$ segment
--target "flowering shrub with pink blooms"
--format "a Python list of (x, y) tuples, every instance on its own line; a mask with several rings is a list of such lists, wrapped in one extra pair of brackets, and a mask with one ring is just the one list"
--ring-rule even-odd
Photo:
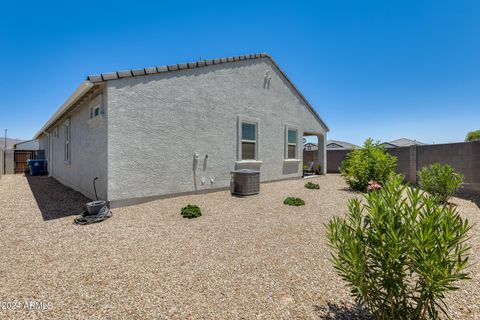
[(368, 186), (368, 190), (373, 191), (377, 190), (381, 188), (381, 185), (377, 182), (373, 180), (371, 180), (370, 182), (369, 180)]
[(347, 155), (347, 159), (343, 161), (340, 168), (341, 174), (344, 178), (347, 184), (354, 190), (365, 192), (369, 190), (369, 181), (373, 181), (382, 186), (395, 171), (397, 158), (386, 152), (384, 148), (379, 142), (375, 142), (371, 139), (367, 139), (364, 144), (363, 148), (354, 150)]

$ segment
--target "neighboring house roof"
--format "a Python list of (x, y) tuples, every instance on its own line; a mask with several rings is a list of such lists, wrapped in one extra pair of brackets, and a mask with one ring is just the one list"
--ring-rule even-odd
[(256, 59), (265, 58), (269, 59), (278, 71), (291, 86), (322, 126), (329, 132), (329, 129), (325, 122), (324, 122), (303, 95), (290, 80), (282, 69), (277, 64), (268, 53), (261, 53), (213, 59), (191, 62), (138, 69), (133, 69), (87, 76), (87, 78), (67, 100), (59, 109), (35, 135), (33, 139), (38, 139), (45, 131), (63, 115), (93, 87), (106, 81), (124, 78), (149, 75), (188, 69), (192, 69), (206, 67), (213, 65), (223, 64)]
[(318, 149), (318, 145), (315, 143), (314, 143), (308, 142), (310, 143), (305, 143), (304, 146), (304, 150), (309, 151), (319, 150)]
[(413, 145), (425, 145), (425, 143), (420, 142), (416, 140), (413, 140), (405, 138), (402, 138), (391, 141), (382, 143), (386, 148), (395, 147), (405, 147)]
[(353, 149), (360, 148), (360, 147), (354, 144), (348, 142), (336, 140), (328, 140), (326, 144), (327, 150), (330, 149)]
[(29, 140), (25, 141), (19, 142), (13, 145), (13, 149), (20, 150), (38, 150), (39, 148), (39, 142), (36, 140)]

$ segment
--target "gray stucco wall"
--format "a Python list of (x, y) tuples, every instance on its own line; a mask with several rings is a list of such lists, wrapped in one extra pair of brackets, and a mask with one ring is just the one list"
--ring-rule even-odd
[[(99, 198), (107, 200), (107, 139), (106, 94), (104, 93), (86, 101), (52, 126), (48, 131), (51, 136), (52, 145), (49, 144), (49, 136), (44, 134), (39, 138), (40, 148), (45, 150), (45, 154), (49, 165), (49, 174), (62, 183), (81, 193), (90, 198), (94, 199), (93, 180), (94, 177), (99, 177), (96, 185)], [(64, 122), (69, 118), (70, 119), (71, 135), (71, 158), (69, 162), (64, 162), (65, 138)], [(101, 99), (104, 115), (94, 120), (90, 120), (90, 105), (93, 99)], [(58, 137), (54, 134), (58, 127)], [(52, 153), (48, 150), (52, 146)]]
[[(258, 167), (258, 163), (236, 163), (238, 152), (238, 122), (244, 120), (258, 122), (258, 160), (261, 161), (261, 180), (265, 181), (302, 176), (302, 137), (304, 131), (325, 134), (325, 130), (268, 59), (258, 59), (194, 69), (109, 81), (107, 85), (109, 110), (108, 121), (108, 200), (128, 199), (180, 193), (194, 191), (193, 156), (196, 151), (199, 155), (196, 177), (198, 190), (226, 187), (230, 185), (230, 171), (236, 167)], [(298, 162), (285, 161), (285, 129), (287, 125), (298, 130), (297, 154)], [(265, 86), (265, 72), (269, 70), (270, 84)], [(202, 178), (206, 181), (202, 186)]]

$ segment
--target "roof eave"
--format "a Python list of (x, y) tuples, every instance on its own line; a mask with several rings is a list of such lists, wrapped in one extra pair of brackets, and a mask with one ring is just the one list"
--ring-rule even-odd
[(83, 95), (91, 89), (95, 85), (91, 81), (85, 80), (78, 87), (63, 104), (52, 116), (36, 134), (34, 135), (33, 140), (37, 139), (52, 125), (74, 105)]
[(307, 107), (312, 113), (323, 127), (324, 127), (325, 131), (325, 132), (329, 132), (330, 130), (326, 123), (323, 120), (317, 112), (304, 96), (300, 91), (293, 83), (283, 70), (280, 67), (269, 54), (265, 54), (265, 58), (266, 56), (273, 64), (282, 75), (292, 87), (302, 100), (303, 100)]
[(198, 68), (210, 66), (212, 65), (223, 64), (234, 62), (264, 58), (269, 59), (275, 67), (291, 86), (293, 89), (325, 130), (325, 132), (330, 132), (329, 128), (320, 116), (299, 90), (288, 77), (286, 74), (268, 53), (264, 52), (259, 54), (250, 54), (239, 56), (206, 60), (162, 66), (140, 69), (135, 69), (92, 75), (87, 76), (87, 81), (89, 81), (96, 84), (112, 80), (116, 80), (129, 77), (142, 76), (167, 72)]

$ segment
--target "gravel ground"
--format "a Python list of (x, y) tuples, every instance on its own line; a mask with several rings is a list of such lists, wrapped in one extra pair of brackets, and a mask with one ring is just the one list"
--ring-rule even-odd
[[(356, 194), (351, 193), (338, 175), (330, 175), (308, 179), (321, 185), (321, 190), (309, 190), (302, 187), (306, 180), (293, 180), (262, 184), (260, 195), (244, 198), (231, 197), (227, 191), (167, 199), (114, 210), (114, 217), (97, 225), (74, 226), (72, 213), (77, 213), (86, 198), (49, 178), (12, 175), (0, 178), (0, 239), (3, 246), (0, 261), (0, 302), (19, 302), (32, 301), (52, 304), (48, 310), (0, 310), (0, 319), (54, 318), (59, 319), (179, 319), (192, 318), (215, 319), (243, 318), (248, 319), (287, 319), (296, 318), (355, 319), (357, 314), (347, 289), (331, 267), (324, 226), (331, 216), (345, 213), (347, 200)], [(453, 319), (480, 319), (480, 270), (478, 260), (480, 249), (480, 201), (455, 198), (455, 202), (463, 215), (476, 224), (471, 233), (472, 255), (471, 280), (462, 284), (459, 291), (447, 298)], [(199, 204), (203, 212), (203, 217), (191, 220), (180, 218), (180, 208), (189, 203)], [(286, 196), (300, 196), (307, 204), (302, 207), (289, 207), (282, 204)]]

